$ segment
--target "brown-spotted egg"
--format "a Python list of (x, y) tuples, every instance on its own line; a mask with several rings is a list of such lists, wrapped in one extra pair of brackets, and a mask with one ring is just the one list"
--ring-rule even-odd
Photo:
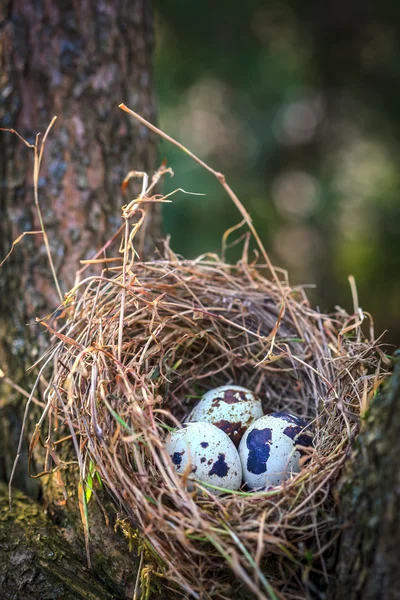
[(244, 482), (250, 489), (265, 489), (279, 485), (293, 474), (300, 472), (300, 464), (301, 450), (297, 446), (312, 447), (312, 438), (307, 428), (309, 424), (305, 420), (285, 412), (277, 412), (260, 418), (250, 426), (242, 438), (239, 448), (239, 453), (242, 464)]
[[(205, 484), (209, 484), (231, 490), (238, 490), (242, 480), (242, 468), (238, 453), (233, 443), (225, 433), (210, 423), (195, 422), (186, 424), (184, 428), (177, 430), (168, 435), (165, 444), (165, 448), (177, 472), (183, 474), (190, 464), (190, 471), (189, 478), (196, 479)], [(210, 488), (212, 492), (218, 495), (222, 492)], [(194, 489), (189, 484), (188, 489)]]
[(211, 423), (226, 433), (237, 447), (245, 431), (256, 419), (260, 418), (263, 414), (261, 402), (252, 392), (245, 388), (237, 385), (223, 385), (207, 392), (201, 399), (191, 412), (186, 420), (190, 422), (199, 421)]

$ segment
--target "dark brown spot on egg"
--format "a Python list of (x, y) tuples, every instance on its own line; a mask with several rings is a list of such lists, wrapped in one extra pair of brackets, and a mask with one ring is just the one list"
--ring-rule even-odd
[[(223, 398), (221, 397), (217, 397), (212, 400), (212, 408), (217, 407), (219, 407), (221, 402), (223, 401)], [(209, 412), (212, 412), (212, 409), (210, 409)]]
[(223, 431), (228, 435), (235, 445), (237, 447), (247, 428), (247, 427), (242, 424), (242, 421), (232, 422), (223, 419), (217, 422), (214, 422), (214, 425)]
[(227, 389), (224, 393), (223, 399), (225, 403), (231, 404), (235, 404), (239, 401), (244, 401), (246, 400), (246, 396), (245, 392), (237, 390), (231, 389)]
[(246, 401), (246, 393), (242, 391), (233, 389), (228, 389), (223, 392), (222, 396), (213, 399), (212, 403), (212, 407), (219, 407), (221, 402), (228, 404), (235, 404), (241, 401)]

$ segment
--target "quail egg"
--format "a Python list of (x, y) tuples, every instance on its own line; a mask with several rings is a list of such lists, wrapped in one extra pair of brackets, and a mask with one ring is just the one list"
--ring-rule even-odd
[(260, 401), (252, 392), (245, 388), (237, 385), (223, 385), (207, 392), (201, 399), (188, 416), (188, 422), (199, 421), (211, 423), (226, 433), (237, 447), (244, 433), (251, 423), (263, 415), (262, 407)]
[[(197, 479), (206, 484), (210, 484), (230, 490), (238, 490), (242, 480), (242, 468), (238, 452), (233, 443), (225, 433), (210, 423), (197, 422), (185, 424), (184, 428), (175, 431), (168, 435), (165, 444), (165, 449), (178, 473), (184, 473), (186, 469), (190, 468), (189, 479)], [(223, 492), (210, 488), (212, 492), (218, 495)], [(189, 485), (188, 489), (193, 489), (193, 485)]]
[(307, 430), (308, 422), (300, 418), (285, 412), (277, 412), (263, 417), (254, 422), (247, 430), (243, 437), (239, 446), (239, 453), (242, 464), (244, 482), (250, 489), (265, 489), (279, 485), (293, 474), (300, 472), (300, 464), (301, 450), (296, 446), (312, 447), (312, 436)]

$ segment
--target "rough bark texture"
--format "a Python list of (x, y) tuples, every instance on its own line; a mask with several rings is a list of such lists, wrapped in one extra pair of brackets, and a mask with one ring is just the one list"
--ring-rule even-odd
[[(155, 164), (155, 141), (148, 132), (116, 107), (122, 101), (154, 122), (154, 100), (152, 92), (151, 55), (153, 40), (151, 7), (148, 0), (95, 0), (49, 2), (42, 0), (6, 0), (0, 6), (0, 126), (17, 130), (28, 141), (33, 142), (38, 131), (44, 133), (53, 115), (59, 116), (47, 143), (39, 185), (40, 201), (54, 261), (63, 293), (73, 285), (80, 259), (91, 257), (118, 227), (121, 206), (134, 195), (122, 198), (119, 185), (130, 169), (153, 171)], [(59, 304), (41, 235), (25, 237), (2, 269), (0, 275), (0, 367), (15, 381), (27, 389), (30, 383), (25, 369), (36, 360), (40, 351), (40, 330), (33, 323), (35, 317), (47, 314)], [(22, 232), (40, 229), (33, 201), (32, 180), (32, 152), (10, 133), (0, 132), (0, 260), (6, 255), (12, 243)], [(0, 398), (1, 423), (0, 478), (6, 479), (9, 474), (21, 423), (19, 411), (14, 409), (16, 401), (22, 400), (4, 385)], [(26, 449), (14, 483), (34, 495), (35, 483), (26, 477)], [(147, 250), (153, 246), (149, 236), (159, 237), (159, 213), (155, 206), (147, 222)]]
[(395, 362), (394, 372), (384, 393), (380, 394), (372, 404), (358, 440), (354, 454), (346, 473), (341, 494), (341, 518), (345, 528), (339, 546), (336, 576), (330, 597), (334, 600), (394, 600), (400, 598), (400, 476), (399, 450), (400, 428), (400, 354), (398, 350)]
[[(132, 597), (135, 577), (134, 569), (129, 565), (125, 546), (125, 553), (120, 550), (114, 534), (109, 532), (107, 537), (113, 539), (114, 549), (113, 560), (118, 564), (114, 568), (106, 561), (94, 571), (87, 568), (84, 553), (67, 542), (65, 538), (46, 516), (43, 507), (19, 492), (14, 493), (13, 511), (8, 511), (8, 492), (5, 485), (0, 484), (0, 587), (2, 600), (75, 600), (79, 599), (92, 600), (124, 600)], [(119, 568), (125, 577), (116, 584), (111, 575)]]
[[(55, 114), (58, 118), (46, 144), (39, 185), (40, 204), (62, 293), (73, 285), (80, 259), (91, 257), (120, 226), (120, 208), (140, 190), (140, 183), (133, 184), (128, 195), (123, 198), (120, 188), (124, 176), (132, 169), (152, 172), (156, 166), (155, 138), (117, 108), (122, 101), (151, 121), (155, 120), (151, 70), (153, 38), (150, 0), (53, 1), (41, 0), (5, 0), (0, 6), (0, 127), (16, 129), (31, 144), (38, 132), (44, 132)], [(91, 500), (89, 513), (90, 523), (92, 571), (87, 570), (84, 539), (73, 480), (66, 493), (61, 481), (66, 474), (59, 473), (43, 484), (47, 520), (41, 507), (14, 491), (14, 512), (9, 512), (5, 498), (0, 502), (0, 585), (2, 598), (23, 599), (87, 598), (91, 600), (132, 597), (138, 564), (135, 554), (128, 552), (126, 541), (111, 530), (116, 514), (109, 510), (110, 528), (96, 501)], [(32, 376), (25, 371), (38, 357), (44, 347), (40, 329), (33, 319), (49, 314), (59, 303), (41, 235), (24, 237), (0, 271), (0, 367), (10, 379), (26, 389), (31, 388)], [(33, 153), (14, 135), (0, 131), (0, 260), (7, 254), (13, 241), (23, 232), (40, 229), (34, 202), (32, 184)], [(0, 479), (8, 480), (16, 450), (25, 399), (3, 382), (0, 391)], [(39, 495), (38, 482), (27, 477), (27, 448), (25, 444), (14, 484), (32, 496)], [(160, 215), (156, 204), (148, 214), (144, 251), (151, 251), (154, 241), (159, 235)], [(33, 414), (27, 428), (33, 432)]]

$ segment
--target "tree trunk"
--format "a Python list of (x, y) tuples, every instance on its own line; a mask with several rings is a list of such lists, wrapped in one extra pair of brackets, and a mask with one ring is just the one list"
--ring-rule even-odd
[(399, 449), (400, 425), (400, 352), (396, 357), (394, 371), (385, 391), (376, 398), (369, 411), (344, 478), (341, 493), (341, 511), (340, 518), (344, 528), (338, 549), (337, 566), (336, 574), (330, 597), (334, 600), (394, 600), (400, 598), (400, 476)]
[[(58, 117), (46, 143), (39, 183), (39, 201), (62, 294), (72, 286), (81, 259), (92, 257), (120, 226), (121, 207), (140, 191), (140, 182), (133, 183), (126, 198), (121, 194), (121, 182), (131, 169), (152, 173), (156, 166), (156, 139), (117, 108), (122, 101), (154, 123), (155, 113), (151, 67), (153, 37), (150, 0), (95, 0), (49, 2), (33, 0), (6, 0), (0, 7), (0, 127), (13, 128), (32, 144), (38, 131), (44, 133), (54, 114)], [(0, 504), (0, 584), (2, 598), (131, 598), (137, 569), (135, 554), (127, 552), (127, 543), (111, 530), (115, 514), (110, 511), (111, 531), (97, 503), (92, 500), (90, 509), (92, 574), (79, 563), (86, 564), (82, 528), (76, 500), (70, 493), (63, 497), (63, 489), (55, 479), (44, 482), (47, 512), (57, 524), (58, 531), (46, 520), (40, 507), (16, 492), (14, 512), (9, 513), (4, 499)], [(20, 241), (0, 272), (0, 479), (8, 480), (16, 451), (25, 399), (6, 383), (5, 377), (29, 390), (36, 373), (28, 375), (26, 369), (37, 360), (47, 343), (34, 319), (48, 314), (60, 304), (41, 235), (27, 235)], [(32, 188), (33, 153), (13, 134), (0, 131), (0, 261), (6, 256), (12, 244), (23, 232), (41, 230)], [(14, 481), (15, 486), (37, 498), (40, 492), (37, 481), (29, 478), (27, 472), (27, 447), (25, 443)], [(144, 251), (151, 251), (160, 232), (159, 204), (148, 210)], [(32, 432), (35, 419), (33, 414), (27, 428)]]
[(118, 540), (112, 530), (103, 531), (105, 545), (113, 544), (112, 560), (109, 554), (96, 564), (96, 569), (90, 571), (86, 565), (84, 550), (67, 542), (60, 528), (51, 523), (41, 506), (18, 491), (14, 492), (13, 511), (8, 510), (8, 489), (4, 484), (0, 484), (0, 584), (2, 600), (78, 600), (124, 600), (132, 597), (135, 584), (136, 570), (131, 557), (126, 553), (126, 545), (122, 540)]
[[(120, 207), (132, 197), (123, 198), (120, 189), (123, 178), (132, 169), (151, 171), (155, 168), (155, 141), (146, 129), (136, 124), (117, 108), (122, 101), (154, 122), (154, 102), (151, 71), (151, 54), (153, 41), (152, 18), (149, 0), (125, 0), (41, 2), (34, 0), (8, 0), (0, 7), (0, 73), (0, 126), (17, 130), (27, 141), (34, 142), (36, 133), (45, 131), (53, 116), (57, 115), (58, 119), (48, 139), (39, 184), (40, 203), (56, 269), (63, 293), (73, 285), (80, 259), (91, 257), (114, 232), (119, 224)], [(28, 389), (31, 380), (26, 375), (26, 368), (37, 359), (40, 352), (40, 328), (32, 324), (35, 317), (46, 315), (60, 303), (53, 280), (41, 235), (29, 235), (22, 240), (1, 270), (0, 295), (0, 366), (12, 380)], [(17, 237), (24, 231), (40, 230), (32, 189), (32, 152), (10, 133), (0, 132), (1, 153), (0, 158), (0, 257), (4, 257)], [(5, 480), (9, 475), (21, 424), (20, 413), (14, 407), (22, 398), (3, 385), (0, 408), (2, 413), (0, 476)], [(146, 240), (150, 248), (151, 238), (158, 237), (160, 221), (157, 204), (147, 219)], [(21, 488), (33, 494), (32, 483), (26, 476), (26, 447), (14, 482)]]

